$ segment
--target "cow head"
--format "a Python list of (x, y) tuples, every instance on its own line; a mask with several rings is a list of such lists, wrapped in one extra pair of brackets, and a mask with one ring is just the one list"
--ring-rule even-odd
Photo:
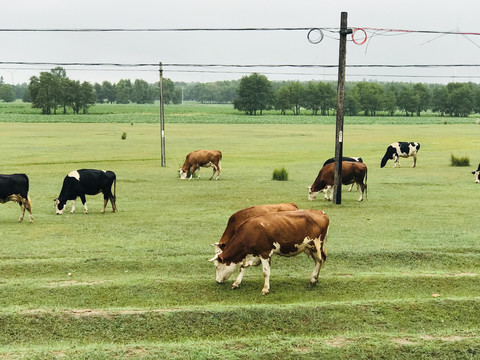
[(232, 274), (236, 268), (238, 264), (232, 262), (228, 263), (225, 263), (221, 255), (222, 254), (216, 254), (214, 258), (213, 258), (208, 261), (214, 262), (215, 267), (216, 271), (216, 281), (220, 284), (227, 280)]
[(61, 201), (57, 198), (58, 199), (54, 199), (54, 203), (57, 215), (62, 215), (65, 208), (66, 203), (65, 201)]
[(184, 169), (179, 169), (180, 179), (182, 180), (186, 179), (188, 172), (183, 170)]
[(473, 171), (472, 174), (475, 175), (475, 183), (480, 183), (480, 170), (475, 170), (477, 171)]
[(315, 200), (319, 192), (320, 191), (312, 191), (312, 186), (308, 186), (308, 200), (312, 201)]

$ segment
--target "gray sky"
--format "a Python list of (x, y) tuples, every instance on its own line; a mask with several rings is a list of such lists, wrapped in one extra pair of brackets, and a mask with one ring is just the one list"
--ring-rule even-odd
[[(348, 12), (348, 27), (466, 32), (480, 32), (478, 19), (480, 7), (479, 0), (440, 1), (436, 0), (363, 1), (281, 0), (108, 0), (21, 0), (11, 1), (1, 0), (4, 4), (0, 12), (0, 29), (135, 29), (285, 27), (302, 27), (339, 28), (341, 11)], [(326, 32), (322, 42), (315, 45), (307, 41), (307, 31), (270, 31), (266, 32), (8, 32), (0, 32), (0, 62), (115, 63), (213, 64), (295, 64), (336, 65), (338, 61), (338, 34)], [(349, 40), (347, 47), (347, 65), (372, 64), (480, 64), (480, 36), (374, 32), (369, 30), (366, 43), (360, 47)], [(211, 81), (237, 79), (254, 71), (263, 73), (271, 80), (336, 80), (337, 69), (313, 68), (204, 69), (194, 68), (183, 69), (164, 67), (164, 76), (176, 81)], [(347, 68), (347, 81), (367, 80), (421, 82), (480, 81), (480, 67), (466, 68)], [(110, 67), (77, 67), (64, 65), (69, 78), (82, 81), (97, 82), (140, 78), (152, 83), (158, 80), (158, 71), (153, 68), (138, 68), (134, 70)], [(0, 64), (0, 74), (7, 83), (29, 82), (29, 77), (50, 70), (53, 66), (24, 66)]]

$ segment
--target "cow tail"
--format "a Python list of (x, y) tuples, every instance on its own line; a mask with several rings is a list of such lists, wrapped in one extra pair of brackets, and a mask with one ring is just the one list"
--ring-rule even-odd
[(115, 175), (114, 182), (114, 193), (113, 195), (115, 203), (116, 201), (116, 177)]
[(367, 199), (368, 195), (367, 197), (368, 189), (367, 185), (368, 173), (368, 168), (366, 168), (365, 175), (365, 196)]

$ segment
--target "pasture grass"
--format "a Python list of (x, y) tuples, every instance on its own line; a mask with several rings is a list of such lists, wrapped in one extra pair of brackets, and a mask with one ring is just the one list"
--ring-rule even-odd
[[(18, 223), (19, 205), (11, 203), (0, 205), (0, 358), (37, 358), (108, 359), (143, 358), (248, 359), (259, 356), (266, 358), (389, 359), (393, 358), (472, 359), (480, 357), (480, 245), (478, 241), (478, 197), (480, 189), (471, 176), (471, 169), (450, 167), (450, 154), (458, 152), (479, 158), (478, 124), (367, 125), (346, 123), (344, 131), (344, 155), (361, 156), (368, 167), (368, 196), (359, 204), (359, 192), (342, 190), (342, 205), (334, 205), (319, 196), (315, 202), (307, 201), (307, 186), (312, 184), (324, 160), (334, 155), (334, 124), (227, 124), (172, 123), (166, 118), (166, 168), (160, 166), (160, 132), (158, 124), (129, 122), (79, 123), (4, 122), (0, 127), (2, 159), (0, 173), (26, 172), (29, 176), (35, 223)], [(207, 261), (214, 253), (210, 244), (219, 240), (230, 214), (253, 204), (295, 202), (301, 208), (323, 209), (329, 216), (328, 257), (316, 287), (308, 285), (314, 262), (302, 255), (292, 258), (272, 258), (271, 294), (260, 296), (263, 280), (260, 267), (249, 269), (239, 290), (229, 290), (233, 278), (222, 285), (215, 284), (213, 265)], [(101, 214), (102, 196), (87, 196), (89, 214), (85, 215), (78, 200), (76, 214), (55, 215), (53, 202), (67, 173), (80, 168), (112, 169), (117, 175), (117, 213)], [(222, 173), (218, 181), (209, 181), (211, 169), (201, 169), (201, 180), (181, 181), (177, 175), (187, 152), (204, 147), (223, 150)], [(421, 142), (422, 146), (415, 169), (411, 159), (401, 159), (401, 168), (393, 168), (393, 161), (380, 170), (380, 160), (388, 143), (401, 140)], [(289, 169), (289, 182), (271, 181), (272, 169), (284, 166)], [(124, 141), (119, 138), (124, 131), (129, 135)]]

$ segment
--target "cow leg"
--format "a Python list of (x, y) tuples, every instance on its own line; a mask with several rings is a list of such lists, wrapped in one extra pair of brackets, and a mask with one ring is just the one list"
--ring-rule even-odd
[(112, 212), (116, 212), (117, 210), (116, 205), (116, 201), (115, 196), (111, 195), (110, 197), (110, 201), (112, 206)]
[(351, 184), (350, 185), (350, 186), (348, 190), (348, 192), (352, 192), (351, 191), (354, 185), (354, 183), (353, 183)]
[(367, 186), (366, 184), (360, 183), (359, 186), (360, 184), (361, 193), (360, 197), (358, 201), (361, 202), (363, 199), (363, 195), (365, 190)]
[(31, 201), (27, 193), (27, 197), (23, 202), (23, 211), (22, 218), (23, 220), (23, 215), (26, 208), (29, 213), (30, 223), (33, 223), (33, 219), (32, 208)]
[(108, 197), (104, 197), (104, 203), (101, 213), (105, 213), (105, 210), (108, 203)]
[(315, 263), (314, 269), (311, 276), (310, 282), (311, 286), (315, 286), (318, 281), (319, 273), (320, 270), (326, 258), (326, 253), (323, 252), (323, 245), (324, 241), (322, 241), (320, 237), (318, 238), (313, 240), (313, 245), (314, 249), (311, 249), (311, 255)]
[(218, 180), (220, 175), (221, 169), (221, 167), (220, 162), (217, 166), (217, 175), (216, 180)]
[(74, 213), (75, 211), (76, 199), (72, 200), (72, 208), (70, 212), (70, 213)]
[(416, 167), (416, 162), (417, 158), (416, 154), (414, 155), (413, 156), (413, 163), (412, 167)]
[(29, 198), (27, 198), (26, 203), (26, 205), (25, 206), (29, 213), (30, 221), (30, 223), (33, 223), (33, 219), (32, 208), (31, 202)]
[(263, 270), (264, 280), (265, 278), (264, 286), (261, 293), (263, 295), (267, 294), (269, 291), (270, 286), (269, 282), (270, 272), (270, 258), (264, 259), (265, 258), (261, 258), (261, 261)]
[(19, 201), (19, 204), (21, 208), (21, 214), (18, 220), (18, 222), (22, 222), (24, 218), (25, 208), (25, 206), (22, 201)]
[(84, 207), (84, 213), (86, 214), (88, 213), (88, 209), (87, 207), (85, 194), (81, 194), (83, 195), (80, 195), (81, 200)]
[[(326, 200), (331, 201), (333, 198), (333, 190), (331, 185), (327, 185), (324, 190), (324, 196)], [(328, 196), (329, 189), (330, 191), (332, 188), (332, 192), (330, 196)]]
[[(212, 175), (209, 180), (213, 180), (212, 179), (217, 171), (217, 167), (213, 164), (212, 163), (213, 171)], [(218, 180), (218, 177), (217, 178)]]
[(248, 266), (246, 266), (242, 265), (240, 268), (240, 272), (236, 279), (234, 283), (232, 284), (231, 289), (235, 289), (239, 287), (242, 281), (244, 275)]

